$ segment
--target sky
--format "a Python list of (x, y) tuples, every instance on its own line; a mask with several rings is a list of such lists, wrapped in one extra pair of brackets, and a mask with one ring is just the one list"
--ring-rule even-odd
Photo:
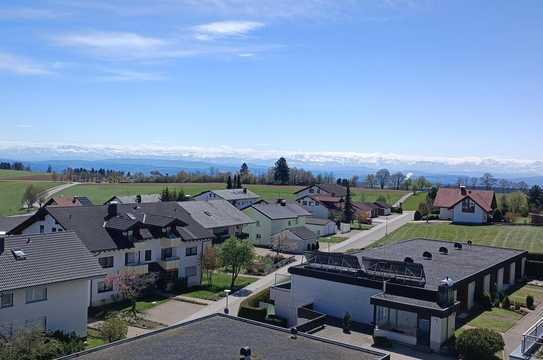
[(79, 145), (225, 147), (311, 152), (393, 153), (412, 156), (485, 157), (542, 161), (543, 105), (543, 3), (539, 0), (251, 0), (182, 0), (126, 1), (82, 0), (18, 1), (3, 0), (0, 5), (0, 143), (58, 143)]

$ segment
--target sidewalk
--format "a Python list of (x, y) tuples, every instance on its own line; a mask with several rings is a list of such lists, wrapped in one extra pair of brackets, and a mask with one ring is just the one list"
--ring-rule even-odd
[(541, 303), (532, 311), (521, 319), (510, 329), (503, 335), (504, 340), (505, 344), (505, 356), (509, 356), (521, 343), (522, 338), (522, 334), (532, 327), (534, 325), (541, 319), (543, 318), (543, 303)]

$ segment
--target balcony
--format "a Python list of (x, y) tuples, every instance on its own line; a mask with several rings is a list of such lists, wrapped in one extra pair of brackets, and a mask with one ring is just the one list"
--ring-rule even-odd
[(123, 272), (128, 272), (133, 273), (137, 275), (143, 275), (148, 273), (148, 264), (144, 263), (129, 263), (124, 266), (121, 270)]
[(177, 247), (181, 245), (181, 239), (179, 238), (169, 238), (165, 237), (160, 239), (160, 245), (162, 248)]
[(173, 258), (169, 258), (163, 259), (158, 262), (161, 267), (166, 271), (174, 270), (179, 269), (180, 265), (180, 259), (177, 257), (171, 257)]

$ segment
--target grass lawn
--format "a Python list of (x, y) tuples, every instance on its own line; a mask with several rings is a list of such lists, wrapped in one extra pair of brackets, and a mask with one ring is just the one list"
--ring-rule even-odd
[[(215, 301), (225, 296), (223, 291), (230, 288), (231, 277), (230, 274), (220, 272), (214, 274), (212, 278), (212, 285), (208, 284), (207, 276), (204, 276), (201, 286), (194, 287), (182, 293), (182, 295), (196, 298)], [(240, 275), (236, 280), (235, 285), (235, 290), (242, 288), (256, 281), (257, 279), (250, 277), (245, 277)]]
[(470, 240), (477, 245), (485, 245), (518, 249), (532, 252), (543, 253), (543, 227), (525, 226), (489, 225), (474, 226), (443, 223), (433, 223), (427, 224), (422, 222), (420, 223), (408, 223), (392, 233), (372, 245), (373, 247), (405, 240), (417, 238), (425, 238), (441, 240), (464, 242)]
[(487, 328), (492, 329), (501, 333), (504, 333), (508, 330), (515, 325), (516, 322), (522, 318), (522, 315), (510, 310), (506, 310), (501, 308), (493, 308), (492, 310), (486, 311), (482, 313), (459, 329), (455, 333), (457, 336), (463, 331), (468, 328)]
[(416, 194), (411, 196), (404, 202), (403, 206), (403, 210), (413, 211), (417, 210), (420, 203), (426, 201), (427, 193), (425, 192), (419, 192)]
[(319, 239), (319, 242), (322, 243), (324, 242), (329, 243), (339, 243), (348, 239), (348, 237), (333, 235), (334, 236), (323, 237)]
[(517, 302), (523, 304), (521, 305), (526, 306), (526, 296), (530, 295), (534, 297), (535, 306), (543, 302), (543, 287), (536, 286), (530, 285), (526, 285), (519, 289), (509, 296), (510, 301), (513, 303)]
[[(171, 183), (167, 184), (159, 183), (148, 183), (128, 184), (123, 183), (119, 184), (80, 184), (65, 190), (61, 194), (65, 196), (75, 196), (73, 195), (87, 196), (96, 204), (102, 204), (114, 195), (121, 196), (144, 194), (159, 193), (166, 187), (172, 190), (178, 191), (182, 189), (187, 195), (194, 195), (206, 190), (215, 189), (224, 189), (225, 185), (221, 183)], [(255, 185), (246, 185), (250, 190), (256, 193), (266, 200), (270, 200), (278, 198), (294, 199), (294, 192), (302, 187), (295, 186), (256, 185)]]
[(27, 210), (22, 208), (21, 200), (25, 190), (28, 185), (32, 184), (41, 191), (63, 184), (62, 182), (42, 181), (23, 181), (7, 180), (5, 181), (0, 181), (0, 216), (12, 215), (14, 214), (23, 213)]
[(88, 349), (103, 345), (107, 343), (107, 341), (100, 337), (98, 331), (94, 329), (88, 329), (87, 336), (86, 345), (86, 349)]
[(377, 189), (355, 188), (351, 188), (353, 193), (352, 197), (354, 202), (373, 202), (377, 200), (381, 195), (385, 198), (387, 204), (392, 205), (400, 199), (400, 198), (408, 193), (407, 191), (397, 190), (383, 190)]
[(4, 169), (0, 169), (0, 179), (7, 179), (11, 178), (24, 176), (28, 175), (32, 175), (33, 173), (28, 171), (8, 170)]
[[(89, 309), (89, 316), (96, 320), (103, 320), (108, 316), (117, 314), (126, 313), (130, 311), (132, 306), (127, 303), (123, 301), (109, 304), (103, 306), (95, 307)], [(166, 302), (170, 299), (160, 296), (158, 296), (147, 299), (141, 299), (136, 302), (136, 311), (139, 313), (143, 312)]]

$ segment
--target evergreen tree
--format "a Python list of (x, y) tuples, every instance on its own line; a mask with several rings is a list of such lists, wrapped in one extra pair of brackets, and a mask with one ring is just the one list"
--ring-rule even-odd
[(286, 159), (284, 157), (280, 157), (276, 162), (273, 170), (274, 180), (275, 182), (280, 184), (283, 185), (287, 185), (289, 182), (289, 178), (290, 170), (287, 163)]
[(47, 172), (48, 173), (52, 173), (52, 166), (50, 165), (48, 165), (46, 173)]
[(170, 195), (170, 193), (168, 187), (167, 187), (162, 190), (160, 200), (163, 201), (169, 201)]
[(346, 223), (351, 223), (353, 219), (354, 212), (350, 187), (349, 183), (347, 181), (346, 186), (346, 193), (344, 205), (343, 216), (343, 221)]
[(236, 188), (241, 189), (242, 187), (241, 175), (238, 175), (237, 178)]
[(232, 177), (229, 175), (228, 174), (227, 183), (227, 189), (232, 189), (233, 187), (232, 181)]
[(249, 175), (249, 170), (248, 165), (244, 162), (241, 166), (240, 170), (239, 172), (242, 177), (244, 177)]

